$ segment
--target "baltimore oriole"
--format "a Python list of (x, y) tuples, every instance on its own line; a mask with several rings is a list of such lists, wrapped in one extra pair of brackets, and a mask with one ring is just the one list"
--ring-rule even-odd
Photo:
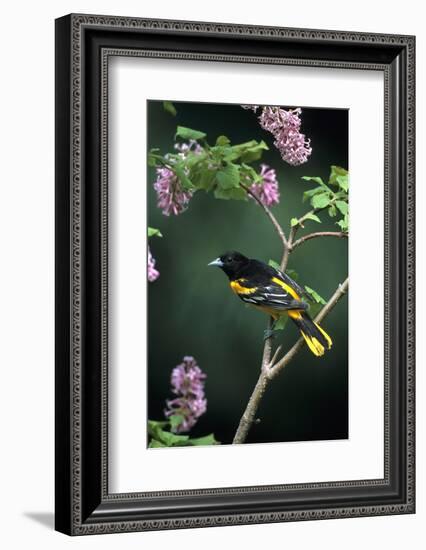
[(238, 252), (232, 251), (224, 254), (207, 265), (220, 267), (229, 278), (231, 289), (242, 301), (258, 309), (272, 317), (276, 321), (283, 315), (287, 314), (296, 325), (312, 353), (317, 356), (322, 356), (325, 350), (331, 349), (332, 341), (328, 334), (316, 323), (310, 317), (307, 312), (308, 304), (301, 299), (307, 295), (303, 288), (286, 274), (275, 268), (255, 259), (250, 259)]

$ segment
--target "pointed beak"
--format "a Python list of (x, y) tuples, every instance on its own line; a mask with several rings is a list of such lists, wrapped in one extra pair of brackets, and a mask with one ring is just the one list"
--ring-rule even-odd
[(221, 258), (218, 258), (208, 264), (208, 266), (214, 266), (221, 267), (223, 266), (223, 262), (219, 259)]

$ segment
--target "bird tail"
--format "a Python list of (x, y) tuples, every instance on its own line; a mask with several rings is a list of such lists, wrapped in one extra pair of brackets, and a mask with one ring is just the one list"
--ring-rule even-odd
[(306, 343), (313, 354), (317, 356), (322, 356), (326, 350), (330, 349), (332, 345), (332, 341), (329, 335), (316, 323), (315, 323), (305, 311), (300, 311), (290, 310), (288, 314), (300, 331)]

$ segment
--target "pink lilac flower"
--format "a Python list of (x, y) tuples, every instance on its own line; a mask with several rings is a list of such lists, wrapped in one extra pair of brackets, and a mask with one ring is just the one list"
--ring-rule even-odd
[(271, 206), (279, 203), (280, 196), (278, 183), (275, 170), (267, 165), (262, 163), (260, 174), (263, 180), (262, 183), (254, 183), (250, 185), (250, 189), (259, 199), (265, 206)]
[(156, 262), (152, 255), (150, 250), (148, 246), (148, 261), (147, 265), (148, 279), (149, 282), (154, 282), (160, 275), (159, 271), (155, 269), (155, 264)]
[(157, 178), (153, 185), (154, 188), (157, 194), (157, 206), (161, 209), (163, 214), (167, 216), (171, 214), (176, 215), (180, 214), (185, 211), (193, 193), (189, 190), (184, 190), (178, 178), (171, 169), (164, 167), (157, 167), (156, 170), (157, 174)]
[(284, 161), (291, 165), (296, 166), (306, 162), (312, 151), (310, 144), (310, 140), (305, 138), (305, 135), (300, 132), (301, 122), (300, 118), (301, 108), (287, 111), (279, 107), (271, 107), (267, 106), (262, 109), (259, 121), (262, 128), (272, 133), (275, 139), (274, 144), (280, 152)]
[[(180, 214), (186, 210), (193, 193), (191, 190), (185, 190), (182, 186), (180, 181), (172, 169), (164, 167), (156, 167), (157, 178), (153, 185), (157, 195), (157, 206), (161, 209), (163, 214), (167, 216), (171, 214), (176, 215)], [(196, 140), (191, 140), (187, 143), (175, 143), (174, 147), (178, 152), (178, 156), (183, 159), (191, 152), (197, 154), (202, 153), (202, 148)], [(169, 155), (165, 155), (166, 160), (172, 165), (177, 160)]]
[(173, 428), (174, 433), (188, 432), (194, 426), (201, 415), (206, 412), (207, 406), (207, 402), (204, 391), (204, 387), (206, 376), (197, 364), (195, 359), (190, 356), (185, 356), (182, 363), (178, 365), (172, 370), (171, 381), (172, 391), (177, 397), (171, 400), (167, 400), (165, 414), (167, 418), (174, 415), (178, 415), (182, 417), (181, 423)]

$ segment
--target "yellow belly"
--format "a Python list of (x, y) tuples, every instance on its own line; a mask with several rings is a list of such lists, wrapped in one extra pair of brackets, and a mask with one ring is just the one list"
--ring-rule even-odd
[(282, 316), (286, 314), (290, 317), (295, 318), (299, 318), (301, 315), (299, 310), (291, 310), (279, 311), (273, 308), (268, 307), (264, 306), (254, 305), (251, 307), (253, 307), (272, 317), (276, 320), (280, 318)]

